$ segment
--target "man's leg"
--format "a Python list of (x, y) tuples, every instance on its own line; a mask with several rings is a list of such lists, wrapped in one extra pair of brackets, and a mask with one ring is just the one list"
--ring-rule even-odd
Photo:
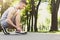
[(22, 24), (21, 24), (19, 19), (18, 16), (17, 16), (15, 20), (17, 28), (18, 28), (16, 33), (25, 34), (28, 32), (24, 32), (22, 29)]
[(11, 33), (8, 33), (6, 28), (7, 28), (8, 25), (6, 21), (4, 20), (5, 21), (1, 21), (1, 25), (3, 30), (3, 32), (6, 36), (7, 35)]

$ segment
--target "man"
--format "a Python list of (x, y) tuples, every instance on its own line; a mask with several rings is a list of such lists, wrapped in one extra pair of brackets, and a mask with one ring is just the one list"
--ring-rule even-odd
[(20, 20), (20, 11), (18, 10), (24, 9), (26, 5), (27, 4), (25, 0), (21, 0), (20, 3), (17, 4), (17, 5), (13, 7), (9, 7), (3, 14), (1, 18), (1, 24), (3, 31), (3, 33), (7, 35), (7, 34), (11, 34), (6, 31), (6, 27), (11, 26), (11, 27), (15, 27), (17, 31), (15, 32), (18, 33), (22, 33), (23, 34), (27, 32), (23, 32), (21, 27), (19, 26), (21, 25)]

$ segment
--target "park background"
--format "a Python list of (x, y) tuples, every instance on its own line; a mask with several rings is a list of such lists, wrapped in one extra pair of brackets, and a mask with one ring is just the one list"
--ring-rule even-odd
[[(25, 9), (21, 10), (20, 14), (21, 18), (21, 22), (22, 24), (23, 30), (30, 32), (55, 32), (53, 33), (58, 32), (60, 32), (60, 5), (59, 7), (60, 3), (60, 0), (26, 0), (27, 4), (28, 3)], [(0, 0), (0, 19), (3, 13), (7, 8), (11, 6), (15, 6), (15, 4), (16, 4), (21, 0)], [(2, 31), (1, 24), (0, 26), (0, 31)], [(13, 29), (9, 31), (13, 31), (14, 28), (11, 28)]]

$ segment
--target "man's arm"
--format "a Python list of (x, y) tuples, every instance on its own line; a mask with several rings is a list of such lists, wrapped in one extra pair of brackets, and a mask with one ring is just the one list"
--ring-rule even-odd
[(20, 27), (20, 23), (21, 25), (20, 20), (20, 11), (17, 11), (16, 14), (16, 26), (19, 27)]
[(6, 20), (7, 22), (8, 23), (14, 27), (16, 28), (17, 27), (13, 24), (12, 20), (11, 20), (15, 11), (14, 9), (11, 9), (10, 12), (9, 12)]

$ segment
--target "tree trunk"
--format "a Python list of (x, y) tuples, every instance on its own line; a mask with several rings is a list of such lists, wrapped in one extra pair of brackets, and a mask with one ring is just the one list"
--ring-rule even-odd
[(31, 31), (33, 31), (33, 24), (34, 26), (33, 22), (34, 23), (33, 19), (34, 21), (33, 17), (35, 13), (34, 1), (35, 0), (31, 0), (32, 11), (31, 12), (32, 16), (32, 20)]
[(30, 14), (31, 12), (31, 32), (33, 32), (33, 15), (31, 10)]
[(37, 22), (38, 14), (38, 10), (41, 0), (39, 0), (38, 4), (36, 8), (34, 16), (35, 18), (34, 30), (35, 32), (39, 31), (37, 29)]
[(30, 31), (30, 21), (28, 11), (26, 9), (27, 21), (27, 31)]
[(32, 18), (32, 22), (31, 31), (33, 31), (33, 28), (35, 32), (39, 31), (37, 29), (37, 22), (38, 10), (41, 0), (39, 0), (39, 2), (36, 8), (35, 5), (35, 1), (33, 0), (31, 0), (32, 12), (31, 10)]
[(52, 6), (51, 12), (52, 16), (51, 27), (50, 31), (58, 31), (58, 25), (57, 16), (59, 15), (57, 15), (59, 7), (59, 4), (60, 0), (55, 0), (57, 1), (53, 0), (51, 2), (51, 8)]

